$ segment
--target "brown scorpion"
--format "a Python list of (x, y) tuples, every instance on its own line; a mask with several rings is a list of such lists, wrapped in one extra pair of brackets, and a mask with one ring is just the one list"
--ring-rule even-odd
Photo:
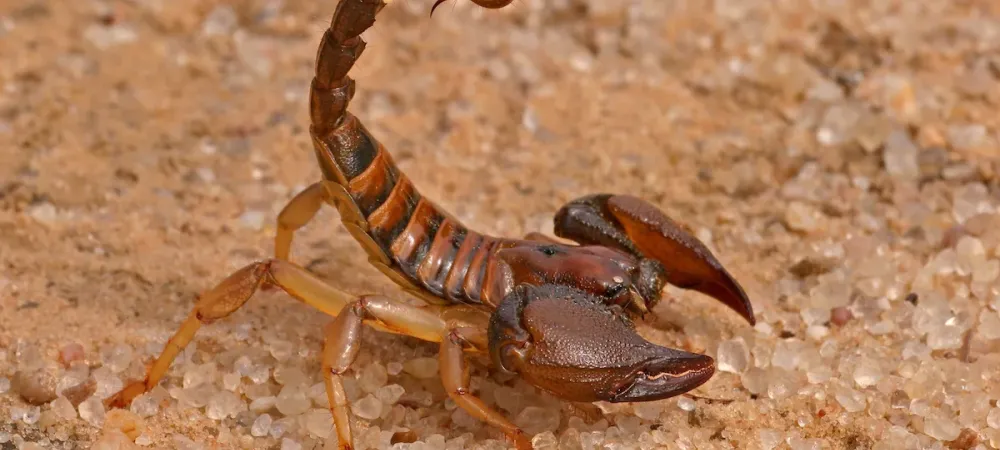
[[(701, 242), (649, 203), (628, 195), (594, 194), (571, 201), (555, 214), (555, 234), (574, 245), (535, 232), (521, 239), (488, 236), (469, 229), (429, 199), (421, 195), (385, 149), (347, 108), (355, 92), (355, 81), (347, 75), (367, 45), (360, 35), (374, 24), (376, 14), (387, 4), (382, 0), (341, 0), (319, 46), (310, 94), (311, 136), (323, 178), (294, 197), (278, 216), (274, 258), (245, 266), (205, 293), (150, 367), (144, 380), (133, 382), (105, 401), (109, 407), (123, 407), (157, 384), (200, 327), (230, 315), (262, 288), (275, 288), (335, 318), (326, 331), (321, 365), (340, 449), (352, 449), (349, 404), (341, 379), (360, 351), (363, 325), (440, 344), (440, 376), (450, 398), (471, 415), (498, 428), (522, 450), (531, 448), (530, 439), (513, 423), (470, 391), (466, 351), (487, 354), (497, 370), (517, 373), (533, 385), (560, 398), (578, 402), (632, 402), (658, 400), (684, 393), (708, 381), (716, 368), (711, 357), (658, 346), (640, 337), (632, 322), (656, 305), (666, 284), (697, 291), (720, 300), (754, 325), (752, 306), (743, 289)], [(310, 221), (325, 202), (337, 208), (343, 225), (364, 248), (372, 264), (408, 292), (427, 302), (414, 307), (379, 296), (354, 296), (330, 285), (288, 259), (294, 232)], [(511, 0), (472, 0), (482, 6), (500, 8)]]

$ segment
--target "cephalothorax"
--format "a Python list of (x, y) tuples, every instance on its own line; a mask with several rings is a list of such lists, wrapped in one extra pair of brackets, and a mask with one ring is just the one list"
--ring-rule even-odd
[[(488, 354), (496, 368), (521, 375), (527, 382), (569, 401), (629, 402), (662, 399), (695, 389), (714, 374), (713, 358), (654, 345), (637, 335), (631, 320), (648, 312), (656, 304), (666, 283), (698, 291), (720, 300), (753, 324), (753, 309), (744, 291), (703, 244), (646, 201), (626, 195), (599, 194), (578, 198), (560, 209), (555, 218), (555, 234), (580, 245), (567, 244), (536, 233), (520, 239), (487, 236), (468, 228), (419, 193), (382, 146), (347, 109), (356, 87), (348, 72), (366, 48), (360, 34), (373, 25), (377, 13), (385, 6), (384, 0), (341, 0), (320, 45), (310, 98), (311, 134), (323, 178), (292, 199), (279, 216), (274, 258), (245, 266), (205, 293), (141, 381), (133, 383), (105, 401), (110, 406), (121, 407), (155, 386), (201, 325), (226, 317), (247, 302), (259, 288), (275, 287), (335, 318), (327, 331), (322, 360), (323, 375), (341, 449), (352, 447), (348, 402), (341, 379), (360, 351), (362, 325), (440, 343), (440, 374), (448, 395), (471, 415), (501, 429), (521, 450), (532, 448), (528, 437), (506, 418), (470, 392), (466, 351)], [(406, 290), (428, 303), (414, 307), (379, 296), (355, 296), (335, 288), (288, 260), (293, 233), (309, 221), (324, 203), (335, 205), (343, 223), (368, 254), (371, 263)], [(503, 7), (510, 0), (473, 0), (482, 6)]]

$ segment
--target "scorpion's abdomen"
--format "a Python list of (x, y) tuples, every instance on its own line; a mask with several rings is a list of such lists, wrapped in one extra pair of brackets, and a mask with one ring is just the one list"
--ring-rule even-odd
[(395, 264), (393, 268), (415, 284), (424, 288), (436, 296), (458, 303), (481, 303), (482, 280), (492, 251), (500, 240), (482, 235), (466, 227), (430, 200), (421, 195), (407, 176), (399, 170), (388, 151), (373, 137), (353, 115), (347, 114), (342, 125), (317, 139), (321, 143), (318, 158), (326, 179), (342, 185), (367, 223), (366, 233)]

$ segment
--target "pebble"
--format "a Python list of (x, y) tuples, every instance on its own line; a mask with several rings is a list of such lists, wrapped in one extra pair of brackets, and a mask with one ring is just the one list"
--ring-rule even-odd
[(311, 407), (312, 403), (310, 399), (306, 396), (306, 392), (299, 385), (286, 385), (281, 391), (277, 397), (275, 407), (283, 414), (287, 416), (292, 416), (301, 414), (305, 412)]
[(744, 372), (749, 367), (750, 354), (745, 342), (741, 337), (736, 339), (728, 340), (720, 343), (717, 353), (717, 365), (719, 371), (739, 374)]
[(322, 439), (326, 439), (334, 433), (334, 424), (331, 412), (327, 409), (314, 409), (306, 414), (305, 427), (312, 436)]
[(51, 410), (60, 418), (64, 420), (70, 420), (78, 417), (77, 410), (67, 398), (63, 396), (58, 396), (51, 404)]
[(131, 364), (133, 352), (132, 348), (125, 344), (117, 344), (102, 349), (101, 354), (102, 364), (116, 374), (124, 371)]
[(920, 168), (918, 162), (918, 158), (919, 150), (906, 131), (900, 130), (896, 130), (889, 135), (886, 141), (883, 156), (883, 162), (888, 173), (895, 178), (903, 180), (914, 180), (918, 178), (920, 174)]
[(260, 437), (267, 436), (270, 431), (272, 423), (272, 417), (268, 414), (264, 413), (266, 414), (262, 414), (255, 419), (250, 429), (251, 435), (256, 437)]
[(842, 405), (847, 412), (858, 412), (863, 410), (866, 406), (866, 399), (863, 393), (862, 393), (850, 388), (844, 387), (837, 390), (835, 397), (838, 402)]
[(417, 378), (426, 379), (430, 379), (436, 377), (438, 372), (438, 358), (424, 357), (407, 360), (403, 365), (403, 370), (407, 373)]
[(16, 371), (8, 386), (25, 401), (33, 405), (40, 405), (48, 403), (56, 398), (56, 380), (47, 370), (41, 369), (29, 371)]
[(385, 367), (380, 363), (378, 361), (373, 362), (362, 370), (359, 378), (360, 386), (364, 392), (371, 393), (375, 392), (385, 385), (388, 381), (388, 373)]
[(101, 400), (97, 396), (92, 396), (78, 406), (79, 417), (94, 427), (100, 427), (102, 426), (106, 416), (105, 408)]
[(383, 403), (374, 396), (370, 394), (354, 402), (351, 406), (352, 411), (359, 417), (366, 420), (374, 420), (381, 416), (383, 408)]
[(85, 351), (82, 345), (78, 343), (71, 343), (61, 347), (59, 354), (59, 361), (64, 367), (69, 368), (73, 363), (84, 360)]
[(241, 412), (247, 410), (247, 404), (243, 401), (241, 396), (230, 391), (223, 390), (216, 393), (208, 402), (206, 409), (206, 415), (213, 420), (221, 420), (230, 417), (234, 417)]
[(521, 411), (516, 417), (514, 421), (520, 428), (530, 435), (534, 435), (549, 431), (550, 432), (555, 431), (559, 426), (561, 418), (559, 409), (549, 409), (536, 406), (528, 406)]

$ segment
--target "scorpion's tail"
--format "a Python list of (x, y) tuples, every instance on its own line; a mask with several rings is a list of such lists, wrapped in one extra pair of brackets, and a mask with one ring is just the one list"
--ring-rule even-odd
[(312, 133), (315, 139), (325, 142), (337, 138), (336, 132), (344, 126), (349, 117), (347, 108), (355, 90), (355, 82), (347, 75), (365, 49), (366, 42), (359, 36), (374, 24), (376, 15), (386, 4), (384, 0), (343, 0), (338, 5), (330, 26), (325, 32), (318, 50), (315, 75), (311, 85), (310, 106), (310, 113), (312, 124)]
[[(465, 271), (451, 268), (467, 268), (470, 259), (477, 253), (468, 249), (487, 249), (496, 242), (468, 229), (418, 191), (412, 182), (394, 162), (390, 154), (346, 107), (354, 94), (355, 83), (347, 74), (366, 47), (359, 35), (374, 24), (376, 14), (386, 6), (385, 0), (340, 0), (330, 28), (325, 32), (317, 56), (316, 74), (311, 86), (310, 105), (312, 141), (323, 175), (326, 198), (334, 203), (345, 227), (367, 252), (371, 262), (403, 286), (419, 285), (433, 294), (456, 299), (478, 298), (477, 283), (465, 283)], [(405, 275), (406, 280), (397, 279), (398, 271)]]

